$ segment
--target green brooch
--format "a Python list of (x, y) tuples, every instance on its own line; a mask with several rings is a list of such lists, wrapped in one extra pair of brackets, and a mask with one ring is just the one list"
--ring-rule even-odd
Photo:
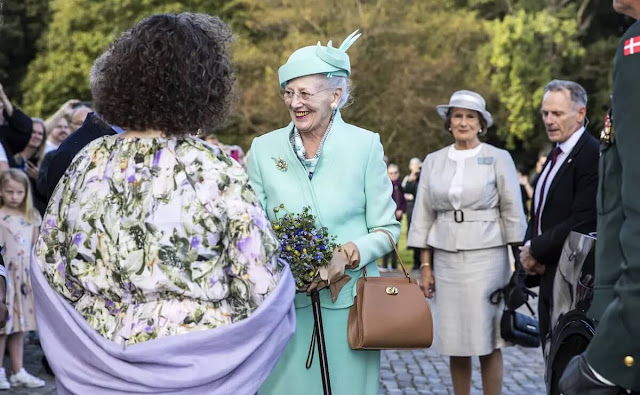
[(277, 169), (283, 172), (286, 172), (288, 168), (288, 166), (287, 162), (283, 159), (278, 157), (279, 158), (272, 158), (274, 161)]

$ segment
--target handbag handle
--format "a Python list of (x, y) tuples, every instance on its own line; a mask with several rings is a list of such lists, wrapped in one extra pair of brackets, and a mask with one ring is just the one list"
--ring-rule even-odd
[[(379, 229), (375, 229), (372, 233), (374, 232), (378, 232), (383, 233), (386, 235), (390, 242), (402, 268), (405, 276), (410, 282), (410, 276), (406, 269), (406, 268), (403, 263), (402, 259), (397, 249), (397, 247), (390, 232), (385, 229), (377, 228)], [(363, 274), (366, 282), (367, 274), (366, 266), (363, 270)]]

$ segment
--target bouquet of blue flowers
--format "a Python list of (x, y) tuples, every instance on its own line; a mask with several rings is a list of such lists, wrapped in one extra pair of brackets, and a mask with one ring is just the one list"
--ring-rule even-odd
[[(339, 246), (336, 242), (336, 236), (329, 235), (327, 227), (317, 228), (315, 224), (316, 220), (315, 216), (311, 214), (311, 208), (307, 206), (303, 208), (301, 213), (294, 214), (290, 212), (282, 205), (273, 208), (276, 219), (271, 224), (281, 244), (281, 258), (287, 261), (289, 265), (299, 291), (304, 291), (316, 275), (320, 267), (326, 266), (330, 263), (334, 249)], [(285, 213), (281, 216), (277, 214), (281, 212)]]

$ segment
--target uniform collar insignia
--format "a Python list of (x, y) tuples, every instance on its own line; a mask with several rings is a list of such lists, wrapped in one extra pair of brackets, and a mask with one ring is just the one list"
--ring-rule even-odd
[(615, 139), (612, 121), (611, 108), (607, 113), (606, 118), (605, 116), (604, 126), (602, 130), (600, 135), (600, 139), (601, 143), (608, 144), (613, 144)]

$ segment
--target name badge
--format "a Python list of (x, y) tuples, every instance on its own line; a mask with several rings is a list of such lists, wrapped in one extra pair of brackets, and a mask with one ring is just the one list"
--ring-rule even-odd
[(479, 165), (492, 165), (494, 160), (494, 158), (492, 157), (479, 157), (477, 160)]

